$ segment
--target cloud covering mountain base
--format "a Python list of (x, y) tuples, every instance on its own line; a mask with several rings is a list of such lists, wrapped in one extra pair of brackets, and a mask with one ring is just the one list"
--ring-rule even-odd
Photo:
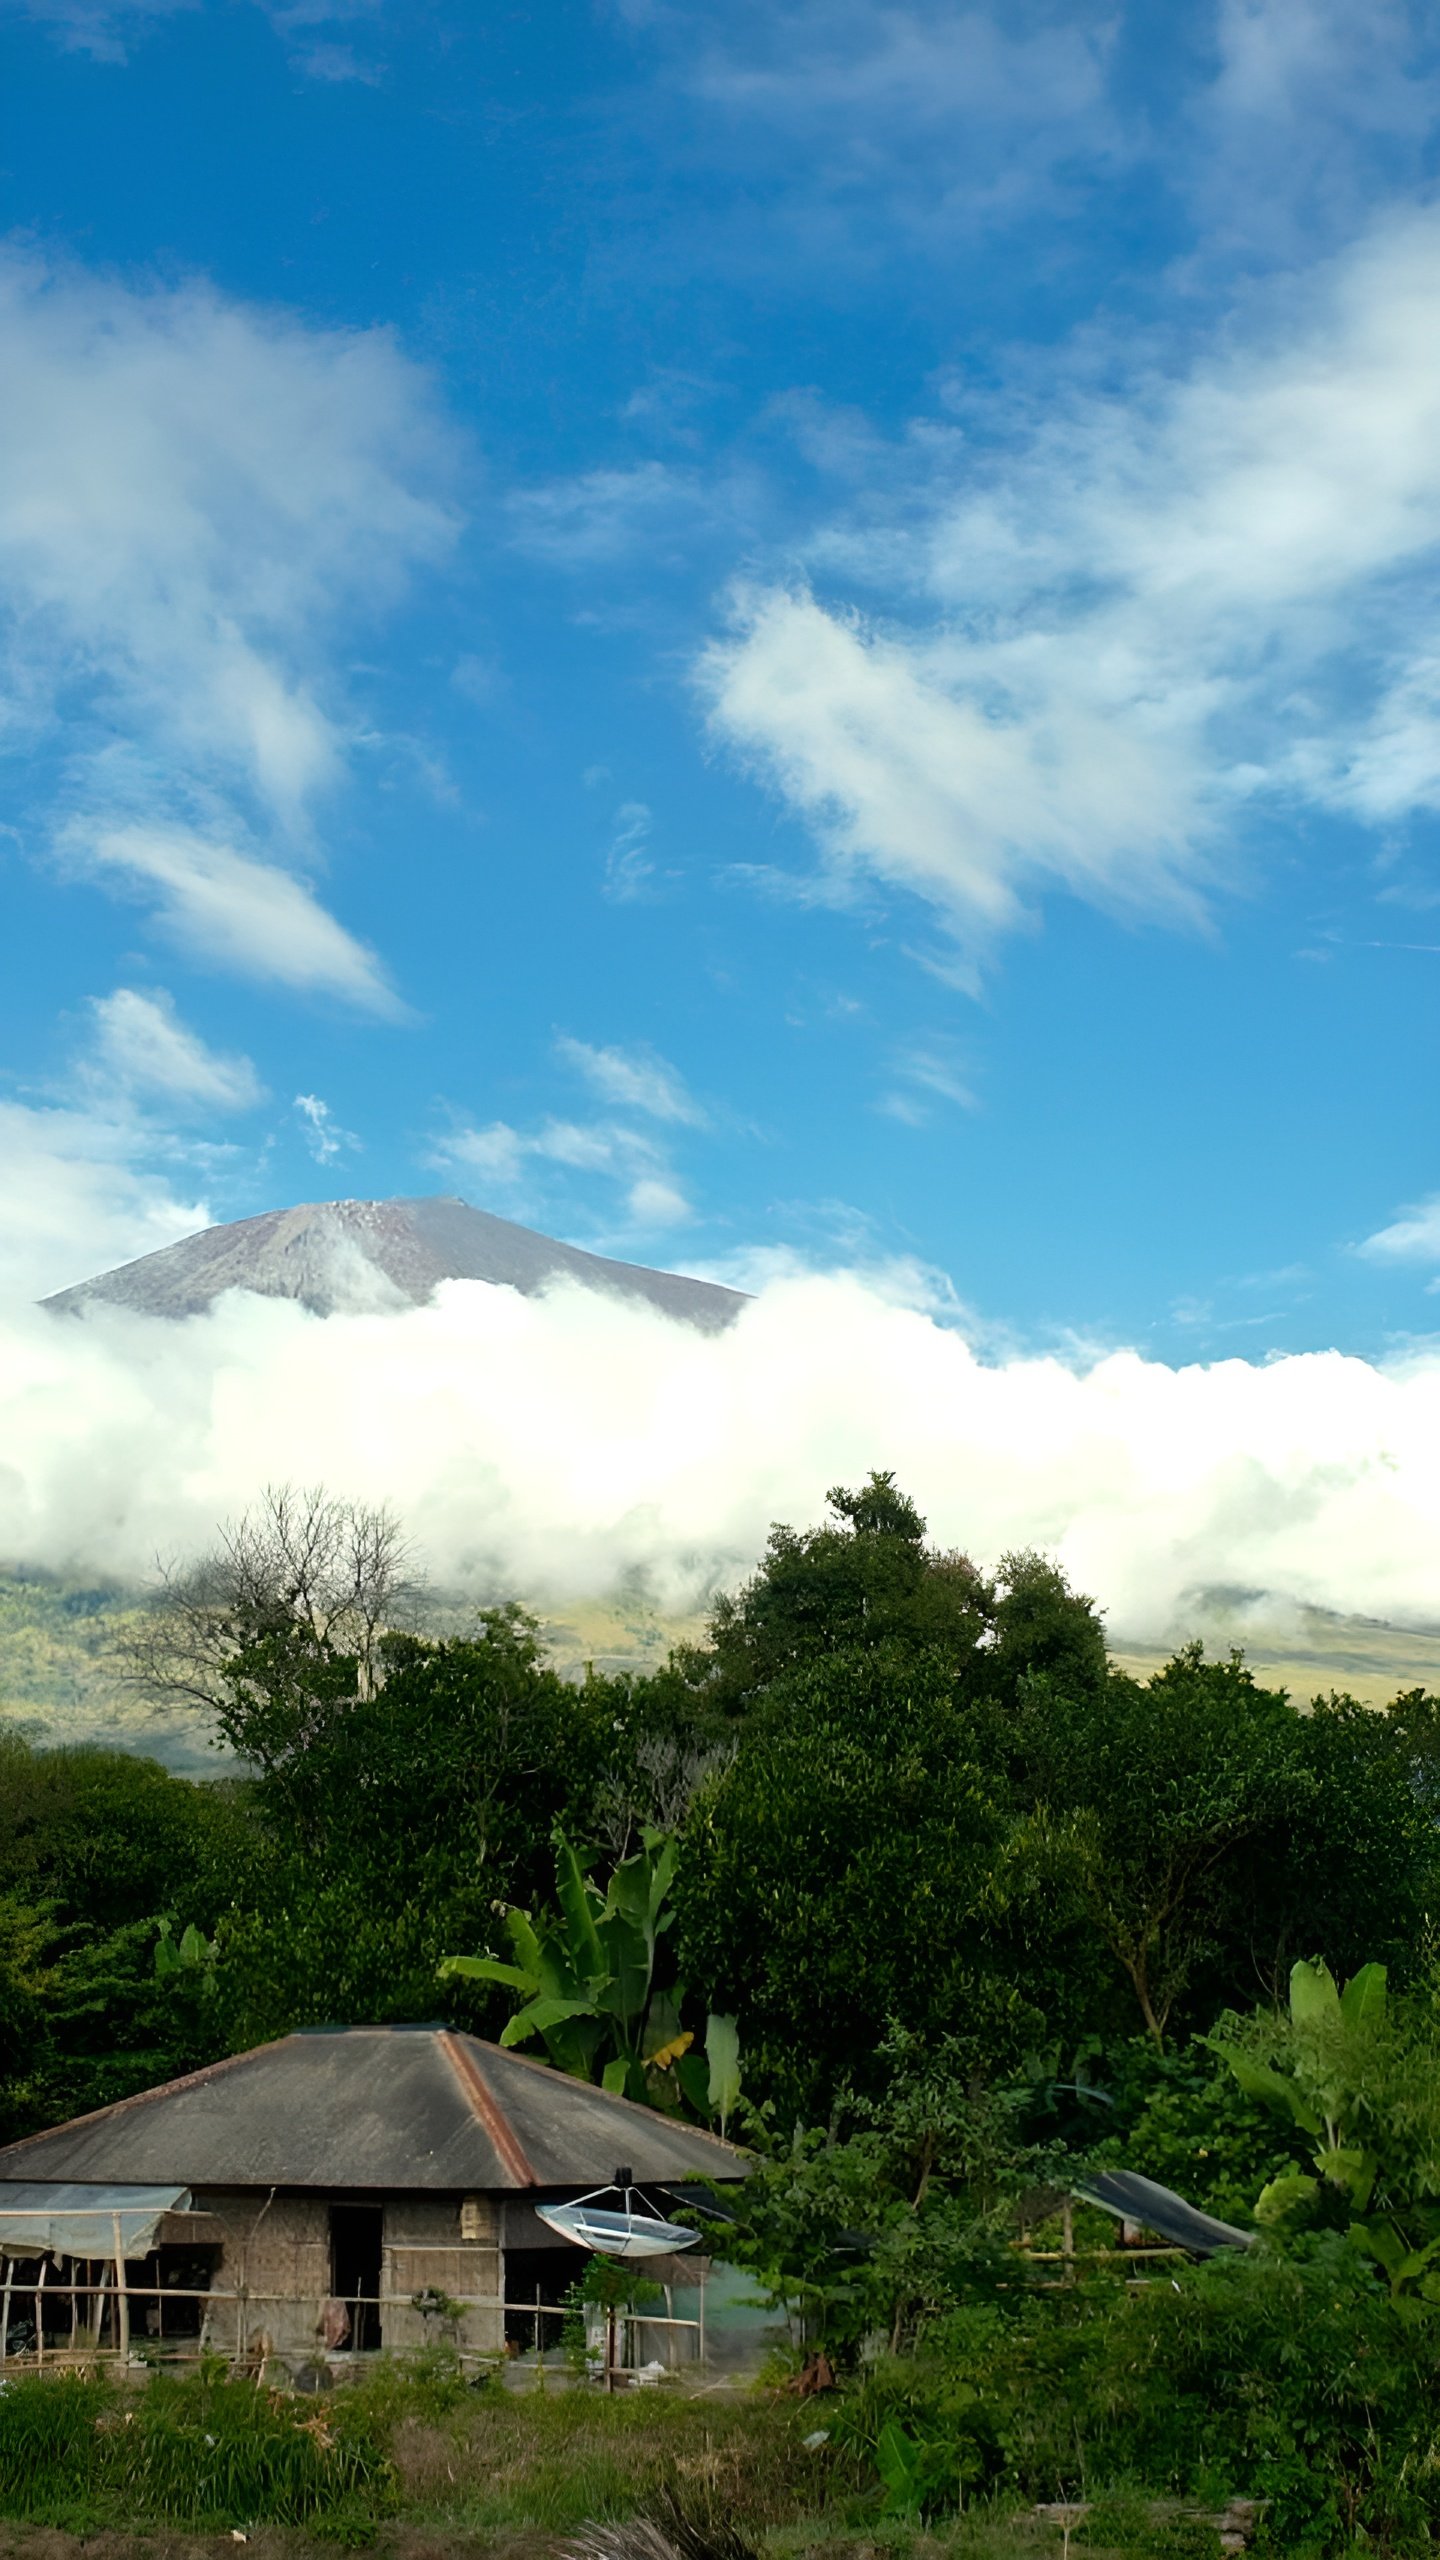
[(512, 1593), (549, 1606), (600, 1594), (638, 1572), (663, 1610), (688, 1609), (753, 1565), (772, 1520), (814, 1521), (830, 1485), (888, 1466), (921, 1504), (936, 1538), (992, 1563), (1008, 1548), (1033, 1544), (1053, 1554), (1105, 1610), (1113, 1642), (1179, 1641), (1216, 1588), (1419, 1628), (1436, 1620), (1440, 1522), (1440, 1354), (1424, 1351), (1380, 1366), (1336, 1352), (1174, 1369), (1125, 1351), (1074, 1365), (1053, 1357), (982, 1358), (961, 1332), (851, 1276), (787, 1278), (766, 1286), (725, 1334), (707, 1337), (642, 1308), (562, 1284), (537, 1300), (474, 1283), (445, 1283), (431, 1305), (401, 1313), (312, 1316), (294, 1304), (236, 1295), (182, 1324), (96, 1308), (81, 1321), (15, 1310), (0, 1329), (0, 1557), (13, 1564), (141, 1580), (159, 1555), (188, 1553), (272, 1481), (320, 1482), (339, 1495), (393, 1503), (436, 1581), (482, 1600)]

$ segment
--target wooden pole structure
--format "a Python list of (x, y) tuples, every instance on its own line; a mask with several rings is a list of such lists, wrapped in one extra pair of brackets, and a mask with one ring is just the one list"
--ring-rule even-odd
[(129, 2306), (123, 2241), (120, 2214), (116, 2211), (112, 2216), (112, 2232), (117, 2292), (117, 2348), (122, 2364), (128, 2360), (129, 2344)]
[(0, 2367), (4, 2366), (7, 2357), (8, 2331), (13, 2281), (13, 2260), (7, 2251), (4, 2261), (4, 2279), (3, 2294), (0, 2298)]
[(40, 2262), (40, 2271), (34, 2298), (35, 2311), (36, 2353), (37, 2369), (43, 2365), (44, 2342), (43, 2337), (43, 2293), (48, 2267), (48, 2259), (42, 2255)]

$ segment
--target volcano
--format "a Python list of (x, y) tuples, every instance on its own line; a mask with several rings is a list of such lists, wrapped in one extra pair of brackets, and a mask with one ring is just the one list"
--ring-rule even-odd
[(297, 1301), (320, 1315), (393, 1309), (424, 1304), (442, 1281), (460, 1279), (513, 1288), (530, 1297), (562, 1278), (612, 1296), (638, 1300), (705, 1332), (723, 1330), (747, 1301), (741, 1292), (686, 1276), (600, 1257), (480, 1210), (455, 1196), (374, 1201), (350, 1200), (304, 1204), (213, 1227), (53, 1295), (43, 1303), (56, 1312), (75, 1314), (96, 1305), (117, 1305), (152, 1317), (176, 1319), (202, 1313), (224, 1292), (236, 1290)]

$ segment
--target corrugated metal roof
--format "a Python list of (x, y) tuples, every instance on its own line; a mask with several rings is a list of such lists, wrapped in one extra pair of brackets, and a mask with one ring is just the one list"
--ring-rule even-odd
[(1209, 2215), (1169, 2189), (1135, 2172), (1100, 2171), (1075, 2187), (1075, 2194), (1085, 2200), (1198, 2256), (1209, 2256), (1225, 2249), (1249, 2249), (1257, 2236)]
[(624, 2163), (638, 2182), (743, 2177), (744, 2155), (719, 2138), (471, 2036), (438, 2028), (356, 2028), (300, 2032), (0, 2149), (0, 2196), (7, 2181), (69, 2179), (208, 2187), (317, 2187), (329, 2189), (481, 2191), (599, 2187)]

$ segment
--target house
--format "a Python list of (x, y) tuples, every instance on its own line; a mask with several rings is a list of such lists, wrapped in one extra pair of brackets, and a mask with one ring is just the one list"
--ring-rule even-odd
[[(415, 2348), (440, 2335), (477, 2354), (535, 2343), (586, 2261), (582, 2252), (539, 2220), (536, 2208), (610, 2187), (621, 2170), (661, 2216), (746, 2172), (745, 2157), (721, 2138), (458, 2031), (429, 2025), (305, 2029), (0, 2149), (0, 2355), (60, 2354), (92, 2342), (122, 2353), (219, 2352), (233, 2360), (295, 2367), (329, 2353)], [(694, 2276), (676, 2256), (647, 2268), (663, 2281)]]

